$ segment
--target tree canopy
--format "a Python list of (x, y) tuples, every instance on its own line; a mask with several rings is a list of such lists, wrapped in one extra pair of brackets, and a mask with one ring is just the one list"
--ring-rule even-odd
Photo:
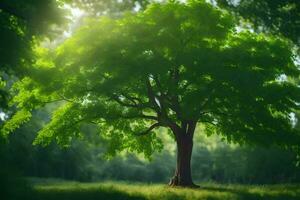
[(3, 109), (7, 107), (8, 95), (8, 85), (12, 84), (7, 82), (11, 77), (11, 75), (18, 77), (23, 77), (36, 58), (32, 50), (41, 43), (46, 37), (52, 40), (56, 38), (65, 30), (67, 25), (70, 21), (69, 17), (70, 11), (65, 8), (64, 5), (69, 5), (86, 10), (91, 16), (103, 14), (114, 16), (119, 16), (125, 11), (133, 10), (135, 7), (142, 8), (149, 2), (145, 0), (128, 0), (124, 1), (108, 0), (110, 1), (94, 0), (85, 1), (77, 0), (2, 0), (0, 3), (0, 35), (1, 39), (0, 50), (0, 103), (0, 108)]
[(12, 76), (23, 76), (26, 70), (25, 69), (31, 66), (34, 56), (32, 50), (45, 36), (49, 37), (53, 37), (57, 35), (58, 27), (66, 23), (65, 14), (66, 10), (61, 7), (63, 2), (64, 1), (40, 0), (33, 0), (27, 1), (17, 0), (2, 0), (0, 3), (0, 35), (1, 39), (0, 50), (0, 108), (2, 109), (7, 107), (8, 95), (8, 85), (12, 83), (7, 83)]
[[(77, 32), (54, 52), (47, 52), (39, 48), (38, 53), (45, 54), (35, 64), (32, 77), (26, 77), (15, 86), (20, 91), (14, 100), (20, 108), (30, 110), (48, 101), (63, 100), (67, 102), (55, 114), (53, 119), (40, 134), (39, 138), (48, 136), (65, 137), (70, 133), (79, 131), (80, 122), (93, 122), (99, 124), (101, 128), (113, 126), (115, 132), (119, 132), (118, 140), (129, 135), (121, 132), (142, 133), (151, 122), (156, 126), (168, 126), (170, 122), (178, 125), (185, 120), (193, 120), (217, 126), (227, 139), (242, 142), (247, 141), (268, 143), (273, 142), (286, 142), (293, 143), (299, 140), (289, 140), (299, 135), (293, 132), (289, 116), (297, 107), (298, 97), (298, 87), (292, 80), (298, 76), (298, 71), (294, 65), (288, 43), (282, 39), (267, 35), (251, 33), (247, 31), (239, 33), (233, 30), (234, 26), (232, 19), (227, 13), (202, 2), (192, 1), (187, 4), (173, 3), (152, 5), (144, 12), (117, 20), (107, 18), (91, 19)], [(279, 81), (279, 76), (284, 74), (289, 78), (285, 81)], [(63, 129), (64, 134), (60, 134), (59, 128)]]
[(300, 5), (298, 0), (265, 0), (261, 1), (249, 0), (241, 0), (237, 1), (231, 0), (217, 0), (220, 6), (228, 8), (236, 14), (253, 23), (255, 29), (262, 31), (268, 31), (277, 34), (279, 33), (283, 36), (288, 38), (299, 46), (300, 42), (299, 34), (300, 36)]
[(284, 39), (271, 35), (253, 33), (246, 30), (240, 32), (235, 29), (235, 22), (229, 13), (202, 1), (190, 1), (183, 3), (171, 2), (162, 4), (156, 3), (149, 5), (145, 11), (134, 14), (128, 14), (118, 20), (105, 17), (88, 19), (74, 35), (53, 51), (41, 48), (34, 49), (39, 58), (32, 67), (30, 75), (21, 80), (14, 86), (16, 94), (12, 102), (19, 110), (2, 128), (1, 133), (6, 135), (30, 118), (32, 110), (54, 101), (61, 101), (61, 107), (54, 111), (52, 119), (38, 134), (35, 143), (48, 144), (55, 138), (59, 144), (66, 144), (75, 136), (81, 136), (81, 124), (92, 123), (99, 127), (99, 132), (111, 142), (109, 150), (112, 154), (124, 150), (143, 152), (149, 157), (155, 149), (161, 149), (162, 145), (154, 130), (159, 127), (164, 127), (171, 131), (177, 142), (183, 138), (192, 138), (197, 124), (201, 123), (205, 125), (207, 135), (216, 132), (231, 142), (270, 145), (274, 144), (286, 147), (298, 148), (300, 143), (300, 135), (293, 125), (290, 114), (299, 109), (300, 92), (296, 82), (299, 72), (294, 63), (291, 44)]
[(96, 15), (96, 16), (105, 15), (109, 15), (112, 17), (118, 17), (124, 13), (124, 11), (132, 11), (141, 9), (145, 9), (145, 8), (149, 3), (153, 1), (154, 0), (105, 0), (107, 1), (99, 0), (66, 0), (66, 2), (72, 6), (86, 10), (89, 15), (91, 16)]

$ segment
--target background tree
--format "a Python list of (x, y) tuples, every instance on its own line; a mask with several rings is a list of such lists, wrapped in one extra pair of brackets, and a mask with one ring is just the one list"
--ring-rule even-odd
[[(53, 142), (46, 147), (32, 144), (38, 130), (49, 120), (49, 111), (53, 110), (53, 106), (34, 112), (31, 121), (8, 136), (9, 144), (5, 144), (0, 148), (1, 158), (1, 182), (6, 175), (7, 171), (3, 171), (4, 167), (8, 167), (10, 170), (15, 169), (14, 173), (20, 174), (26, 177), (49, 178), (57, 178), (67, 180), (86, 181), (102, 181), (106, 180), (142, 182), (147, 183), (162, 183), (168, 181), (170, 175), (174, 170), (176, 162), (175, 145), (172, 138), (171, 138), (163, 132), (158, 133), (164, 143), (164, 148), (162, 152), (158, 152), (153, 155), (151, 160), (144, 159), (142, 156), (124, 152), (114, 157), (107, 159), (106, 150), (107, 146), (106, 139), (98, 135), (94, 125), (85, 125), (82, 131), (85, 135), (85, 141), (79, 138), (75, 138), (68, 148), (62, 148)], [(209, 137), (202, 133), (203, 129), (200, 126), (195, 133), (194, 144), (192, 159), (192, 174), (195, 181), (200, 182), (236, 183), (249, 184), (264, 184), (295, 183), (300, 181), (300, 171), (296, 164), (296, 154), (291, 151), (274, 148), (247, 146), (240, 147), (239, 145), (228, 144), (220, 140), (220, 136), (214, 135)], [(7, 191), (15, 192), (12, 185), (3, 184)], [(8, 179), (13, 178), (10, 175)]]
[[(114, 20), (108, 18), (92, 19), (87, 22), (73, 36), (53, 52), (40, 49), (36, 52), (41, 56), (34, 66), (30, 77), (26, 77), (14, 86), (18, 93), (13, 101), (20, 109), (2, 129), (2, 134), (6, 135), (31, 117), (31, 110), (54, 101), (63, 101), (63, 105), (53, 113), (52, 119), (38, 134), (35, 143), (49, 144), (55, 138), (59, 144), (66, 144), (75, 136), (81, 136), (81, 125), (85, 123), (97, 124), (100, 133), (110, 141), (108, 151), (112, 154), (127, 149), (131, 151), (144, 152), (146, 156), (150, 156), (154, 150), (163, 148), (160, 140), (152, 131), (159, 127), (167, 128), (177, 143), (177, 167), (170, 185), (194, 186), (191, 175), (191, 159), (194, 133), (197, 124), (202, 123), (207, 128), (206, 133), (216, 132), (224, 137), (230, 142), (270, 145), (276, 144), (285, 147), (298, 148), (300, 143), (300, 135), (293, 127), (289, 114), (298, 109), (299, 89), (294, 81), (298, 76), (298, 71), (293, 62), (289, 43), (277, 37), (253, 33), (246, 31), (238, 33), (234, 31), (234, 22), (229, 14), (203, 1), (190, 1), (185, 4), (176, 2), (164, 4), (152, 4), (143, 12)], [(283, 81), (278, 78), (284, 73), (288, 78)]]

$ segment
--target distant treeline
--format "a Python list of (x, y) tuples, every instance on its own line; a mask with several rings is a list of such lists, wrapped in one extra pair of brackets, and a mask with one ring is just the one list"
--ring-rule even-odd
[[(105, 157), (105, 153), (106, 145), (104, 140), (96, 134), (92, 127), (87, 126), (84, 129), (88, 137), (84, 140), (75, 139), (69, 148), (62, 148), (54, 143), (46, 147), (36, 146), (32, 146), (32, 142), (38, 129), (49, 119), (48, 112), (45, 110), (36, 113), (32, 121), (14, 133), (10, 135), (7, 142), (2, 142), (0, 146), (1, 169), (2, 173), (8, 169), (20, 172), (25, 176), (40, 177), (53, 177), (73, 180), (86, 181), (113, 180), (123, 180), (145, 182), (168, 182), (174, 170), (176, 152), (172, 142), (164, 141), (167, 145), (163, 151), (154, 155), (151, 161), (146, 160), (141, 156), (128, 153), (114, 157), (108, 160)], [(228, 183), (277, 183), (300, 182), (300, 168), (298, 165), (296, 155), (292, 152), (274, 148), (250, 147), (240, 147), (236, 145), (230, 145), (222, 142), (218, 136), (206, 137), (204, 133), (198, 132), (195, 142), (192, 163), (193, 178), (198, 181), (212, 181)], [(172, 140), (168, 137), (163, 140)]]

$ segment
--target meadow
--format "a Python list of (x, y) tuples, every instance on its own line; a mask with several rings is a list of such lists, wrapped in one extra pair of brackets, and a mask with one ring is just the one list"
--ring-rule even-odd
[(201, 188), (197, 189), (177, 188), (172, 188), (162, 184), (151, 184), (122, 182), (104, 182), (86, 183), (59, 181), (35, 181), (33, 188), (33, 193), (31, 193), (29, 198), (33, 200), (91, 200), (95, 199), (116, 200), (198, 200), (277, 200), (300, 200), (300, 185), (247, 185), (227, 184), (205, 183), (201, 183)]

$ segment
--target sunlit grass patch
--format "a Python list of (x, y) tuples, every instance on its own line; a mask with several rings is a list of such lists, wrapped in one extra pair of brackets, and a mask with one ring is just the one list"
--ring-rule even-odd
[(149, 184), (125, 182), (112, 182), (88, 183), (52, 181), (51, 183), (39, 183), (34, 186), (36, 193), (35, 199), (44, 199), (42, 200), (54, 199), (58, 200), (62, 199), (66, 200), (70, 199), (74, 200), (81, 199), (104, 199), (108, 200), (112, 199), (117, 200), (155, 200), (159, 199), (164, 200), (244, 200), (300, 200), (300, 185), (276, 185), (272, 186), (266, 185), (248, 185), (226, 184), (202, 183), (200, 189), (176, 188), (171, 188), (163, 184)]

